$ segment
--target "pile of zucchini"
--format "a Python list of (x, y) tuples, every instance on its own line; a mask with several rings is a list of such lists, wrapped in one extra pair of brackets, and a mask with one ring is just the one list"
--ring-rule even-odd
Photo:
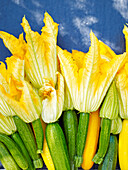
[(6, 170), (18, 170), (22, 169), (33, 170), (43, 168), (44, 163), (49, 170), (76, 170), (80, 168), (87, 170), (92, 168), (95, 162), (98, 166), (98, 170), (112, 170), (116, 169), (117, 161), (118, 157), (121, 170), (128, 170), (128, 79), (128, 28), (126, 25), (123, 31), (126, 41), (126, 52), (117, 56), (107, 45), (97, 39), (93, 32), (90, 33), (91, 45), (88, 52), (85, 53), (75, 50), (71, 53), (66, 50), (61, 49), (57, 44), (58, 24), (54, 22), (51, 16), (46, 12), (44, 16), (44, 21), (45, 25), (41, 30), (41, 34), (32, 30), (27, 20), (24, 15), (21, 26), (24, 28), (25, 39), (22, 32), (18, 38), (3, 31), (0, 31), (0, 37), (13, 56), (5, 58), (6, 65), (0, 61), (0, 161)]

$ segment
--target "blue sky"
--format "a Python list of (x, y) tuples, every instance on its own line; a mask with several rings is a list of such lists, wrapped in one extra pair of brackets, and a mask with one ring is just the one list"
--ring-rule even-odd
[[(122, 31), (124, 26), (124, 24), (128, 22), (128, 0), (108, 0), (110, 1), (104, 0), (27, 0), (29, 1), (23, 0), (7, 0), (3, 1), (0, 1), (1, 6), (0, 11), (0, 29), (9, 32), (17, 37), (23, 31), (20, 24), (24, 15), (25, 15), (31, 26), (33, 30), (40, 32), (43, 25), (44, 12), (47, 11), (59, 25), (58, 44), (60, 46), (64, 49), (70, 50), (75, 49), (86, 52), (88, 51), (90, 44), (90, 37), (89, 32), (92, 30), (98, 38), (111, 47), (117, 54), (121, 53), (125, 51), (124, 38)], [(0, 57), (3, 61), (5, 57), (11, 55), (0, 40)]]

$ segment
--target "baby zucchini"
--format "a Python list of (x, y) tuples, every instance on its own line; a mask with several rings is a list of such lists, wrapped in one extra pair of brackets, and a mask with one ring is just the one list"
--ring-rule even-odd
[(117, 137), (113, 135), (110, 135), (110, 140), (108, 150), (106, 155), (102, 164), (99, 165), (98, 170), (115, 170), (116, 169), (117, 157)]
[(0, 160), (3, 166), (6, 170), (20, 170), (20, 169), (16, 163), (11, 155), (7, 149), (4, 145), (4, 144), (0, 142)]
[(72, 110), (68, 110), (68, 111), (63, 112), (63, 118), (64, 130), (66, 138), (69, 155), (70, 163), (71, 170), (74, 170), (75, 168), (74, 158), (76, 153), (76, 139), (77, 133), (78, 123), (77, 116), (76, 112)]
[(12, 134), (11, 137), (17, 144), (21, 150), (28, 163), (29, 166), (27, 170), (35, 170), (33, 163), (26, 148), (23, 142), (18, 133), (19, 132), (16, 132)]
[(4, 143), (4, 144), (7, 148), (16, 162), (20, 168), (25, 169), (29, 168), (28, 167), (28, 164), (26, 159), (24, 157), (20, 149), (16, 143), (9, 137), (7, 135), (3, 134), (0, 133), (0, 142)]
[(70, 170), (69, 156), (68, 153), (66, 142), (63, 132), (59, 124), (57, 123), (49, 123), (46, 128), (46, 138), (48, 145), (54, 165), (56, 170)]
[(14, 121), (17, 127), (18, 132), (20, 136), (23, 141), (25, 146), (29, 153), (29, 154), (31, 157), (33, 161), (34, 167), (37, 168), (41, 168), (43, 167), (43, 163), (41, 158), (40, 157), (37, 153), (37, 147), (35, 141), (34, 135), (31, 128), (30, 128), (29, 124), (26, 123), (17, 116), (12, 117), (14, 118)]

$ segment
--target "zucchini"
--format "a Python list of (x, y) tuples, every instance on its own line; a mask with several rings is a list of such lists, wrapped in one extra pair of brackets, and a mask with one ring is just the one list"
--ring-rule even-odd
[(33, 167), (33, 163), (31, 159), (25, 146), (23, 142), (18, 133), (19, 132), (16, 132), (12, 134), (11, 137), (17, 144), (21, 150), (28, 163), (28, 167), (29, 166), (27, 170), (35, 170), (34, 165)]
[(20, 169), (16, 163), (11, 155), (3, 143), (0, 142), (0, 160), (3, 166), (6, 170), (20, 170)]
[(43, 152), (43, 141), (44, 139), (43, 130), (40, 118), (38, 118), (38, 119), (32, 122), (33, 132), (34, 130), (37, 145), (37, 152), (38, 154)]
[(1, 134), (0, 132), (0, 142), (4, 143), (4, 144), (7, 148), (16, 162), (20, 168), (25, 169), (29, 168), (28, 167), (28, 164), (26, 159), (24, 157), (21, 151), (21, 150), (15, 142), (8, 136), (4, 134)]
[(63, 122), (65, 135), (68, 149), (69, 154), (70, 164), (71, 170), (74, 170), (75, 168), (74, 161), (74, 157), (76, 153), (76, 142), (77, 130), (78, 124), (77, 115), (75, 111), (69, 110), (68, 111), (64, 111), (63, 114)]
[(43, 167), (43, 163), (41, 158), (40, 157), (37, 153), (37, 149), (34, 137), (32, 130), (29, 125), (30, 124), (27, 124), (17, 116), (12, 117), (14, 118), (14, 121), (17, 127), (17, 130), (21, 138), (22, 139), (25, 146), (28, 151), (28, 152), (31, 157), (33, 161), (34, 167), (37, 168), (41, 168)]
[(98, 151), (94, 157), (92, 161), (96, 163), (97, 164), (101, 164), (107, 151), (109, 144), (110, 137), (111, 125), (111, 120), (106, 118), (103, 118), (101, 129), (99, 142), (99, 146)]
[(120, 169), (123, 170), (127, 170), (128, 168), (128, 120), (125, 119), (123, 120), (122, 129), (119, 135), (119, 149), (118, 147), (119, 151), (118, 149), (119, 153), (119, 161)]
[(86, 141), (87, 133), (88, 129), (89, 119), (90, 114), (88, 113), (80, 112), (80, 115), (78, 127), (77, 137), (76, 146), (76, 155), (74, 159), (75, 159), (75, 165), (76, 167), (80, 167), (83, 161), (83, 154)]
[(110, 135), (110, 140), (108, 150), (106, 155), (102, 164), (99, 165), (98, 170), (115, 170), (116, 169), (117, 157), (117, 137), (114, 135)]
[(66, 142), (63, 132), (59, 124), (57, 122), (55, 123), (49, 123), (46, 127), (46, 139), (51, 155), (54, 165), (56, 170), (70, 170), (69, 156), (68, 153)]

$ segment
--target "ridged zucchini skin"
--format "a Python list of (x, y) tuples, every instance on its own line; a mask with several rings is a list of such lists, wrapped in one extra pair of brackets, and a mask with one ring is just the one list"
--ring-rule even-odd
[(27, 161), (24, 157), (21, 151), (21, 150), (15, 142), (8, 136), (4, 134), (1, 134), (0, 132), (0, 142), (2, 142), (7, 148), (18, 165), (21, 169), (26, 169), (28, 168), (28, 164)]
[(11, 155), (5, 146), (1, 141), (0, 144), (0, 160), (3, 166), (6, 170), (20, 170), (20, 169)]
[(116, 169), (117, 157), (117, 146), (118, 148), (117, 143), (117, 137), (113, 135), (110, 135), (110, 139), (109, 146), (107, 153), (102, 164), (99, 165), (98, 170), (115, 170)]
[(70, 170), (70, 165), (68, 152), (65, 138), (62, 130), (60, 126), (57, 122), (53, 123), (49, 123), (46, 127), (46, 131), (45, 133), (46, 135), (46, 139), (51, 155), (56, 170)]
[(17, 116), (14, 116), (13, 118), (17, 128), (17, 130), (21, 138), (22, 139), (25, 146), (28, 151), (29, 154), (33, 161), (34, 167), (37, 168), (41, 168), (43, 167), (43, 163), (41, 158), (40, 157), (37, 153), (37, 147), (35, 142), (34, 135), (31, 128), (30, 128), (29, 124), (27, 124)]
[(76, 153), (76, 141), (77, 133), (78, 123), (77, 116), (76, 112), (72, 110), (67, 110), (69, 111), (64, 111), (63, 114), (63, 123), (65, 135), (68, 149), (69, 154), (70, 164), (71, 170), (77, 169), (75, 168), (74, 157)]

